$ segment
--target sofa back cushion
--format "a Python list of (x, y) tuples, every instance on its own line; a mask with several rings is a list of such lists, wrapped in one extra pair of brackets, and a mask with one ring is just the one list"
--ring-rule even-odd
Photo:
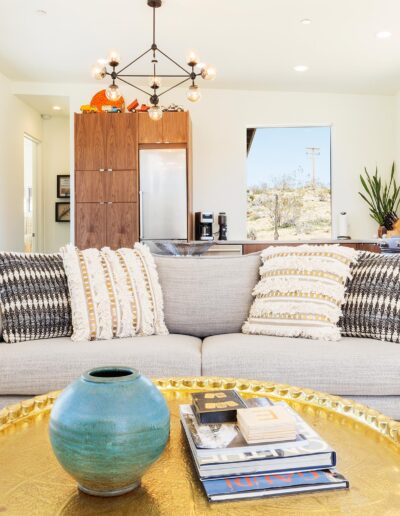
[(259, 254), (251, 254), (246, 256), (224, 257), (188, 257), (154, 256), (164, 297), (164, 304), (165, 322), (170, 332), (191, 335), (199, 337), (206, 337), (211, 335), (240, 332), (242, 326), (248, 315), (252, 300), (252, 291), (259, 278), (259, 268), (261, 263)]
[(69, 295), (67, 280), (60, 254), (31, 254), (0, 252), (0, 311), (2, 322), (2, 339), (8, 343), (68, 336), (72, 334), (72, 324)]

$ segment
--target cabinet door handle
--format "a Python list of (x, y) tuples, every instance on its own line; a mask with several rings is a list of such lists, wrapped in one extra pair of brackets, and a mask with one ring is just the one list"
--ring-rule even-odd
[(106, 170), (104, 168), (100, 168), (99, 171), (99, 172), (103, 172)]
[(109, 203), (109, 205), (114, 203), (112, 202), (107, 202), (108, 205)]
[(107, 170), (108, 172), (112, 172), (114, 170), (112, 168), (108, 168)]

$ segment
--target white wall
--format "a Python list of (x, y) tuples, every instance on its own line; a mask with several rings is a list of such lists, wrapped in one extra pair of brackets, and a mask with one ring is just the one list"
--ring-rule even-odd
[[(391, 163), (396, 157), (396, 96), (353, 95), (320, 93), (265, 92), (211, 89), (204, 90), (201, 102), (195, 105), (184, 102), (186, 90), (178, 89), (166, 95), (162, 102), (168, 104), (173, 101), (190, 108), (193, 123), (194, 179), (194, 210), (226, 211), (228, 216), (229, 239), (242, 239), (246, 237), (246, 128), (251, 126), (326, 124), (332, 125), (332, 197), (333, 233), (335, 234), (337, 216), (340, 211), (348, 211), (352, 238), (372, 238), (376, 233), (376, 223), (369, 217), (367, 207), (358, 194), (360, 188), (359, 175), (365, 165), (371, 170), (377, 165), (382, 173), (388, 173)], [(70, 97), (71, 114), (79, 110), (80, 105), (89, 102), (92, 95), (100, 88), (98, 84), (64, 85), (17, 83), (14, 87), (18, 93), (66, 95)], [(128, 104), (136, 96), (136, 92), (127, 86), (121, 88)], [(141, 95), (139, 101), (147, 100)], [(71, 136), (73, 119), (71, 116)], [(400, 129), (400, 116), (397, 124)], [(71, 154), (70, 164), (74, 163)]]
[(70, 152), (69, 117), (63, 117), (53, 117), (49, 120), (43, 120), (42, 166), (43, 226), (43, 249), (47, 252), (56, 252), (64, 245), (70, 241), (70, 224), (67, 223), (55, 222), (55, 202), (63, 199), (57, 199), (57, 174), (69, 174), (69, 154)]
[(24, 132), (41, 141), (42, 136), (42, 120), (38, 113), (13, 95), (13, 84), (0, 73), (0, 202), (0, 250), (15, 251), (23, 251), (24, 245), (24, 209), (23, 205), (24, 193)]
[(271, 92), (245, 92), (212, 90), (207, 91), (201, 105), (195, 105), (192, 109), (194, 144), (194, 203), (196, 211), (207, 208), (214, 211), (228, 211), (229, 238), (241, 238), (245, 236), (246, 190), (245, 162), (246, 158), (246, 127), (256, 127), (274, 125), (299, 125), (326, 124), (332, 126), (332, 200), (333, 234), (335, 235), (337, 216), (340, 211), (348, 211), (352, 238), (372, 238), (376, 233), (376, 224), (369, 218), (367, 207), (357, 193), (360, 188), (359, 175), (365, 165), (370, 169), (377, 165), (381, 171), (387, 173), (395, 156), (395, 101), (393, 97), (378, 96)]

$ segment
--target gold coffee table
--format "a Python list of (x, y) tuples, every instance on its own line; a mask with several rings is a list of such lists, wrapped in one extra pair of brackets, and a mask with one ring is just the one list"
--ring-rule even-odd
[[(400, 514), (400, 424), (364, 406), (351, 401), (306, 389), (255, 381), (203, 377), (199, 378), (171, 378), (154, 380), (168, 401), (171, 413), (171, 437), (163, 456), (143, 477), (142, 486), (130, 494), (110, 499), (92, 497), (78, 491), (75, 482), (60, 466), (53, 455), (48, 438), (48, 425), (50, 409), (58, 393), (52, 393), (0, 410), (0, 513), (9, 516), (59, 515), (70, 516), (110, 515), (115, 516), (141, 515), (145, 516), (158, 515), (185, 516), (211, 514), (216, 515), (289, 515), (336, 514), (393, 516)], [(338, 470), (348, 478), (351, 486), (350, 490), (315, 494), (306, 494), (248, 501), (209, 504), (191, 463), (191, 459), (179, 421), (178, 405), (189, 401), (191, 391), (235, 388), (245, 397), (268, 396), (276, 400), (285, 400), (296, 410), (336, 449), (338, 456)]]

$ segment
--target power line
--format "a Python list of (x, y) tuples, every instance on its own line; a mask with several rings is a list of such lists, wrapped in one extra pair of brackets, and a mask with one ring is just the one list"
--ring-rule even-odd
[(320, 148), (316, 147), (307, 147), (306, 149), (306, 153), (309, 158), (310, 158), (312, 166), (312, 187), (315, 188), (316, 184), (316, 156), (320, 156)]

